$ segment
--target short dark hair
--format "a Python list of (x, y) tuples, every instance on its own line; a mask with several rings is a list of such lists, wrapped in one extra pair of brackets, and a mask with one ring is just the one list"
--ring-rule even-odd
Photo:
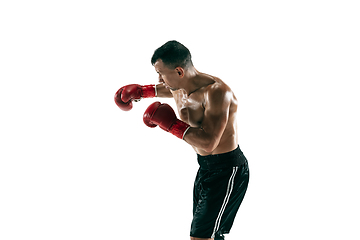
[(176, 69), (174, 68), (179, 67), (186, 68), (193, 65), (192, 63), (190, 51), (183, 45), (177, 41), (173, 40), (174, 41), (169, 41), (157, 49), (155, 51), (151, 59), (152, 66), (153, 65), (160, 59), (162, 60), (165, 66), (171, 69)]

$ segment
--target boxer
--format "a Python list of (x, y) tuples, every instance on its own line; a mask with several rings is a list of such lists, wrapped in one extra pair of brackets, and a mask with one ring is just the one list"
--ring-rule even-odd
[(202, 239), (213, 240), (224, 239), (224, 235), (230, 232), (234, 219), (246, 192), (249, 180), (249, 170), (247, 160), (238, 144), (237, 121), (237, 112), (238, 102), (230, 87), (219, 78), (198, 71), (193, 65), (190, 52), (185, 46), (176, 41), (169, 41), (154, 51), (151, 62), (159, 76), (159, 84), (142, 86), (135, 84), (127, 85), (119, 89), (115, 95), (115, 101), (120, 109), (127, 111), (133, 107), (132, 102), (145, 98), (162, 97), (175, 99), (179, 119), (170, 105), (156, 101), (147, 108), (143, 116), (144, 123), (149, 127), (153, 128), (157, 127), (170, 133), (191, 145), (197, 154), (197, 160), (199, 164), (199, 169), (195, 180), (193, 192), (193, 219), (191, 224), (190, 235), (191, 240), (198, 240)]

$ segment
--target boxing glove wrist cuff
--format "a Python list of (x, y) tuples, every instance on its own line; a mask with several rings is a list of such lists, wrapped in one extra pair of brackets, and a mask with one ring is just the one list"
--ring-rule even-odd
[(156, 86), (154, 85), (143, 85), (145, 86), (141, 86), (141, 97), (144, 98), (152, 98), (157, 96)]
[(171, 127), (169, 131), (171, 133), (177, 137), (181, 139), (183, 139), (185, 134), (188, 130), (190, 127), (190, 125), (178, 119), (177, 119), (173, 125)]

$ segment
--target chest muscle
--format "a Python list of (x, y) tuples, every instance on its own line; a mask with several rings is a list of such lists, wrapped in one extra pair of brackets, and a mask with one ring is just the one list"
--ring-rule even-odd
[(190, 97), (186, 97), (182, 95), (177, 95), (179, 96), (174, 96), (176, 103), (180, 119), (186, 122), (192, 126), (194, 127), (198, 127), (201, 125), (204, 115), (204, 110), (203, 103), (202, 99), (199, 99)]

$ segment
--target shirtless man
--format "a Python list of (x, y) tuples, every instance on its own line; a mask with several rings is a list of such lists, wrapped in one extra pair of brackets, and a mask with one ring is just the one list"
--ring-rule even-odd
[(229, 233), (236, 214), (244, 197), (249, 182), (249, 171), (246, 159), (238, 145), (236, 112), (237, 114), (237, 99), (229, 87), (219, 78), (202, 73), (195, 69), (191, 60), (191, 54), (187, 48), (177, 41), (169, 41), (155, 51), (151, 61), (159, 77), (160, 84), (142, 86), (133, 84), (122, 87), (115, 93), (115, 102), (123, 110), (130, 110), (132, 106), (132, 101), (150, 97), (172, 97), (175, 101), (180, 119), (177, 118), (175, 113), (169, 105), (156, 102), (150, 105), (145, 112), (143, 118), (145, 124), (150, 127), (158, 126), (162, 129), (171, 133), (191, 145), (197, 154), (198, 162), (200, 166), (195, 181), (193, 195), (193, 218), (190, 233), (191, 240), (217, 240), (224, 239), (223, 234)]

